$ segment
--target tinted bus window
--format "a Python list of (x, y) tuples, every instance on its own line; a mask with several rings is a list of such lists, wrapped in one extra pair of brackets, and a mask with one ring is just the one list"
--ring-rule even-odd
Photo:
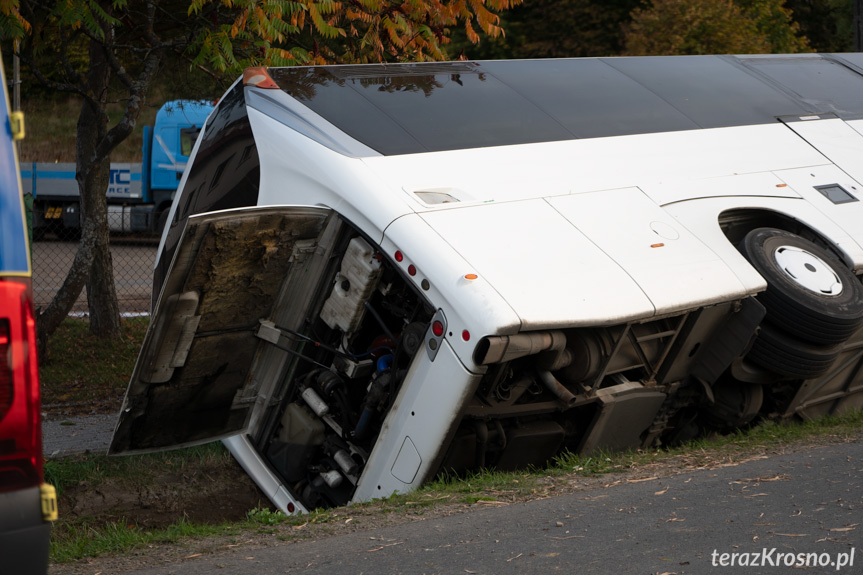
[(154, 273), (154, 286), (160, 287), (166, 274), (187, 218), (193, 214), (257, 205), (260, 176), (260, 165), (246, 109), (243, 87), (239, 82), (221, 101), (208, 121), (203, 139), (189, 169), (189, 173), (180, 197), (158, 265)]

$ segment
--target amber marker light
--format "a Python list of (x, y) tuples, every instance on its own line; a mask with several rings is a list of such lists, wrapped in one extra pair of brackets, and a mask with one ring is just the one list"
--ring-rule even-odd
[(658, 248), (663, 247), (666, 245), (663, 243), (655, 243), (657, 244), (653, 244), (649, 247), (654, 248)]
[(243, 85), (246, 86), (255, 87), (263, 89), (279, 89), (278, 85), (273, 81), (268, 72), (266, 67), (251, 67), (245, 69), (243, 75)]
[(469, 273), (464, 276), (465, 279), (470, 280), (474, 280), (478, 279), (478, 275), (477, 274)]

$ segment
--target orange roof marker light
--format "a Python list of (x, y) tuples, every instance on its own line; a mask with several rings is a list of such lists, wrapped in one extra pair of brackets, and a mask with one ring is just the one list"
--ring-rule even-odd
[(246, 86), (255, 87), (263, 89), (279, 89), (278, 85), (273, 81), (268, 72), (266, 67), (251, 67), (245, 69), (243, 75), (243, 85)]
[(474, 280), (478, 279), (478, 278), (477, 274), (472, 273), (468, 273), (463, 277), (467, 280)]

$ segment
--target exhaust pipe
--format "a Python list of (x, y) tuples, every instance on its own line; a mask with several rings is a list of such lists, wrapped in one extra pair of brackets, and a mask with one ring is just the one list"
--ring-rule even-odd
[(577, 399), (569, 390), (558, 381), (550, 371), (544, 370), (538, 370), (537, 373), (540, 382), (550, 391), (563, 403), (568, 407), (572, 406), (576, 403)]

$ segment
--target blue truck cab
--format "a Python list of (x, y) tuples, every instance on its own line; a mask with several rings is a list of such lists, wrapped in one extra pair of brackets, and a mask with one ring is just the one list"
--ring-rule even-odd
[(153, 206), (156, 218), (154, 231), (162, 231), (170, 205), (200, 131), (213, 107), (210, 102), (202, 101), (176, 100), (167, 103), (161, 107), (157, 114), (154, 127), (144, 127), (144, 148), (142, 172), (143, 176), (142, 187), (148, 205)]
[[(142, 163), (111, 162), (107, 194), (109, 226), (112, 232), (126, 232), (158, 234), (163, 229), (172, 200), (196, 140), (213, 106), (209, 101), (174, 100), (166, 103), (158, 111), (154, 126), (145, 126)], [(21, 171), (24, 193), (32, 193), (34, 201), (34, 236), (37, 240), (47, 233), (54, 233), (62, 239), (76, 239), (80, 233), (79, 191), (74, 163), (37, 163), (23, 165)]]
[(10, 113), (1, 64), (0, 79), (3, 85), (0, 107), (0, 573), (26, 575), (47, 572), (51, 523), (56, 517), (56, 495), (53, 487), (43, 484), (43, 458), (41, 440), (41, 419), (36, 337), (31, 283), (32, 269), (15, 140), (23, 136), (23, 121), (18, 115)]

